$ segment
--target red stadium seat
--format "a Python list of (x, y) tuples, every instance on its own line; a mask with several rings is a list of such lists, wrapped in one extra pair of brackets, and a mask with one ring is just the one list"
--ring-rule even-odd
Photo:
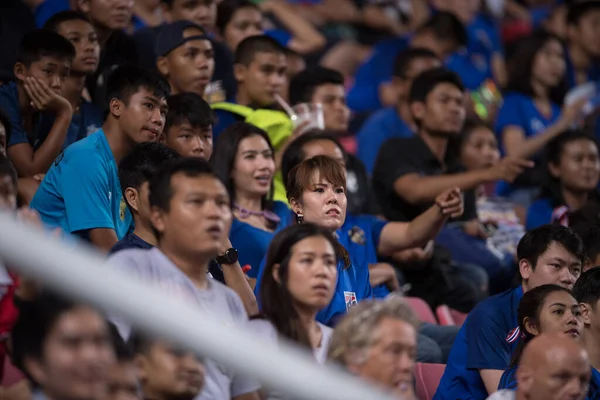
[(446, 365), (441, 364), (416, 363), (415, 368), (416, 394), (419, 400), (430, 400), (433, 398), (445, 369)]
[(429, 323), (433, 324), (437, 324), (437, 321), (433, 312), (429, 306), (425, 301), (420, 298), (414, 297), (405, 297), (405, 298), (417, 315), (420, 321)]
[(468, 315), (468, 314), (452, 309), (450, 309), (450, 312), (455, 323), (455, 325), (462, 326)]
[(0, 387), (9, 387), (20, 381), (25, 378), (22, 372), (12, 365), (8, 356), (4, 356), (3, 375), (0, 381)]
[(437, 307), (436, 311), (436, 315), (440, 325), (445, 326), (451, 326), (456, 325), (450, 308), (446, 305), (441, 305)]

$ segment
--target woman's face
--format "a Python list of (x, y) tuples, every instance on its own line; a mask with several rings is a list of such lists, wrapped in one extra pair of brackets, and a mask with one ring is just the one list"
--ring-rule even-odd
[(241, 140), (238, 147), (231, 175), (235, 188), (236, 197), (244, 196), (251, 197), (262, 197), (269, 193), (275, 169), (275, 165), (272, 151), (269, 145), (265, 139), (258, 135), (254, 135)]
[(225, 27), (223, 34), (225, 42), (231, 51), (235, 51), (240, 42), (246, 38), (251, 36), (260, 35), (263, 33), (262, 19), (262, 14), (257, 8), (251, 7), (245, 7), (236, 11), (229, 22)]
[(347, 200), (344, 187), (333, 184), (320, 176), (320, 173), (315, 172), (310, 186), (305, 189), (301, 196), (301, 199), (292, 199), (291, 204), (293, 211), (297, 214), (303, 214), (305, 222), (313, 223), (325, 229), (332, 231), (339, 229), (343, 224), (345, 220), (347, 204)]
[(474, 170), (487, 168), (497, 163), (500, 158), (500, 153), (498, 149), (498, 144), (495, 136), (493, 132), (487, 128), (483, 127), (479, 127), (472, 131), (468, 138), (464, 143), (461, 150), (461, 161), (464, 167), (470, 170)]
[(581, 335), (583, 327), (583, 321), (578, 302), (568, 293), (564, 291), (557, 291), (550, 294), (546, 297), (539, 316), (539, 327), (530, 326), (526, 325), (527, 330), (536, 336), (542, 333), (563, 333), (568, 336), (578, 339)]
[(317, 311), (321, 310), (331, 302), (335, 291), (337, 280), (337, 263), (334, 249), (328, 240), (321, 236), (315, 236), (306, 238), (298, 242), (292, 247), (290, 260), (288, 266), (287, 288), (295, 303), (302, 307), (307, 307)]
[(546, 42), (540, 49), (535, 56), (533, 64), (532, 77), (533, 80), (548, 88), (553, 88), (559, 84), (565, 73), (566, 66), (564, 56), (564, 51), (561, 43), (556, 40), (552, 39)]
[(578, 192), (586, 192), (594, 190), (598, 185), (600, 178), (600, 163), (598, 149), (595, 143), (588, 139), (578, 139), (565, 144), (562, 151), (559, 165), (549, 164), (551, 174), (556, 178), (560, 180), (562, 186), (570, 190)]

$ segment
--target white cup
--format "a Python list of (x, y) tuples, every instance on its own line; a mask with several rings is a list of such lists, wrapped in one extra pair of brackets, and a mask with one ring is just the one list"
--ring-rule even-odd
[(301, 132), (307, 132), (314, 129), (324, 129), (324, 119), (322, 105), (321, 103), (301, 103), (292, 107), (293, 113), (291, 117), (294, 129), (306, 123)]

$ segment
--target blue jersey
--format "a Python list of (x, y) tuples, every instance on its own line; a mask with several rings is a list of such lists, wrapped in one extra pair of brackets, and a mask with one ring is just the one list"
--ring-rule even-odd
[(555, 207), (553, 207), (551, 199), (547, 198), (542, 198), (537, 200), (528, 207), (526, 218), (526, 229), (529, 230), (533, 229), (542, 225), (549, 224), (552, 222), (552, 215)]
[(35, 23), (38, 28), (42, 28), (50, 17), (59, 12), (72, 9), (71, 8), (69, 0), (45, 0), (39, 5), (38, 5), (34, 12)]
[(453, 344), (444, 373), (433, 399), (438, 400), (451, 400), (486, 399), (488, 395), (486, 388), (478, 371), (482, 369), (505, 370), (509, 365), (511, 356), (518, 342), (520, 335), (517, 319), (517, 309), (523, 294), (523, 288), (519, 287), (488, 298), (477, 305), (470, 313), (460, 330)]
[(89, 230), (102, 228), (114, 230), (119, 239), (123, 238), (128, 232), (132, 223), (132, 218), (122, 195), (117, 169), (117, 165), (103, 130), (102, 129), (69, 147), (55, 160), (38, 189), (29, 207), (38, 211), (43, 222), (54, 227), (61, 227), (66, 233), (75, 233), (87, 239)]
[[(565, 53), (566, 73), (565, 71), (567, 82), (568, 88), (573, 88), (578, 86), (576, 75), (576, 71), (571, 58), (568, 49)], [(600, 81), (600, 67), (597, 62), (592, 63), (592, 64), (587, 72), (587, 82), (596, 82)]]
[(142, 239), (138, 236), (133, 233), (130, 233), (117, 242), (111, 249), (109, 252), (109, 255), (117, 252), (122, 250), (133, 249), (150, 249), (154, 246)]
[(390, 107), (376, 112), (367, 119), (357, 135), (357, 156), (364, 164), (369, 174), (372, 173), (379, 150), (382, 144), (387, 140), (391, 138), (398, 137), (402, 138), (411, 137), (414, 133), (405, 121), (401, 119), (395, 107)]
[(236, 218), (233, 221), (229, 237), (233, 247), (238, 250), (239, 258), (239, 262), (241, 266), (250, 265), (252, 269), (247, 273), (249, 277), (256, 278), (260, 268), (261, 262), (266, 255), (270, 243), (275, 234), (287, 226), (288, 226), (291, 220), (291, 212), (286, 203), (275, 201), (271, 211), (278, 215), (281, 219), (275, 230), (271, 232), (253, 226), (243, 221)]

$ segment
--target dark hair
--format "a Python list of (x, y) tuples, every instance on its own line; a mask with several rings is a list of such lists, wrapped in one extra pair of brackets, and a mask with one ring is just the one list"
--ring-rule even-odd
[(346, 180), (345, 171), (338, 161), (328, 156), (323, 155), (319, 155), (303, 161), (299, 164), (292, 168), (288, 175), (286, 182), (286, 189), (288, 200), (295, 199), (300, 199), (303, 191), (308, 190), (312, 183), (312, 177), (317, 171), (320, 176), (336, 186), (340, 186), (346, 189)]
[(568, 2), (568, 8), (567, 12), (566, 21), (567, 25), (578, 25), (581, 19), (588, 13), (595, 10), (600, 10), (600, 2), (593, 0), (584, 0), (580, 1), (572, 1)]
[(21, 41), (17, 58), (17, 62), (23, 63), (27, 68), (34, 62), (38, 61), (43, 57), (54, 57), (67, 60), (72, 61), (76, 53), (75, 49), (71, 42), (57, 33), (43, 29), (36, 29), (25, 34)]
[(468, 37), (466, 29), (463, 23), (453, 14), (449, 12), (438, 11), (434, 14), (421, 26), (417, 29), (417, 33), (421, 33), (425, 31), (431, 32), (438, 41), (451, 41), (456, 44), (457, 48), (466, 46), (468, 42)]
[(0, 177), (9, 176), (13, 185), (17, 188), (18, 176), (16, 170), (8, 157), (0, 153)]
[(539, 257), (548, 250), (553, 243), (559, 244), (578, 259), (583, 262), (585, 258), (585, 255), (582, 241), (571, 229), (560, 225), (552, 224), (539, 226), (527, 232), (520, 241), (517, 248), (517, 260), (527, 260), (534, 270), (536, 268)]
[(0, 124), (4, 126), (6, 134), (6, 138), (7, 146), (10, 141), (11, 136), (12, 132), (12, 124), (8, 116), (1, 107), (0, 110)]
[(594, 310), (600, 297), (600, 268), (591, 268), (582, 274), (576, 282), (572, 291), (574, 296), (579, 303), (585, 303), (590, 305)]
[(252, 2), (248, 0), (222, 0), (217, 6), (217, 16), (215, 25), (220, 35), (223, 36), (226, 28), (229, 23), (233, 18), (237, 11), (243, 8), (252, 8), (260, 11), (260, 9), (257, 5)]
[(128, 362), (133, 360), (134, 355), (129, 345), (121, 336), (116, 326), (112, 323), (108, 321), (108, 327), (112, 342), (114, 351), (118, 362)]
[(121, 65), (109, 75), (107, 83), (106, 97), (105, 101), (108, 109), (111, 99), (117, 99), (127, 104), (132, 96), (143, 88), (158, 98), (167, 98), (170, 93), (170, 86), (167, 80), (158, 73), (144, 68), (132, 65)]
[(207, 161), (199, 158), (179, 158), (171, 162), (167, 163), (160, 168), (157, 172), (150, 180), (150, 185), (149, 202), (151, 207), (157, 207), (162, 210), (166, 211), (170, 211), (170, 202), (174, 194), (173, 188), (171, 182), (174, 175), (179, 174), (183, 174), (184, 176), (193, 178), (205, 175), (211, 176), (218, 179), (212, 170)]
[(549, 295), (556, 292), (565, 292), (572, 295), (571, 291), (563, 287), (552, 284), (545, 284), (537, 287), (525, 292), (518, 306), (518, 321), (521, 338), (511, 360), (511, 366), (517, 366), (524, 348), (529, 341), (536, 336), (527, 331), (525, 325), (525, 319), (527, 319), (535, 325), (539, 327), (540, 323), (540, 315), (544, 302)]
[(347, 158), (347, 154), (342, 146), (334, 135), (320, 130), (312, 130), (295, 139), (287, 146), (282, 156), (281, 163), (282, 180), (284, 187), (287, 187), (289, 175), (291, 170), (306, 159), (306, 154), (304, 151), (304, 146), (315, 141), (320, 141), (324, 140), (333, 142), (342, 152), (345, 158)]
[(290, 79), (289, 90), (289, 100), (291, 105), (294, 105), (305, 102), (311, 102), (312, 97), (316, 89), (320, 86), (328, 84), (339, 85), (344, 86), (344, 77), (339, 71), (319, 66), (315, 66), (315, 67), (307, 69), (298, 73)]
[[(139, 189), (143, 183), (150, 181), (160, 168), (164, 164), (180, 158), (178, 153), (162, 144), (154, 142), (144, 142), (135, 146), (132, 151), (125, 156), (119, 164), (119, 176), (122, 192), (124, 195), (127, 188)], [(130, 207), (129, 203), (127, 202), (128, 207)]]
[(600, 204), (594, 203), (588, 203), (579, 209), (568, 214), (569, 225), (577, 225), (583, 223), (591, 223), (600, 226)]
[(439, 60), (438, 56), (430, 50), (423, 48), (414, 47), (416, 48), (409, 48), (405, 50), (398, 53), (395, 59), (394, 63), (393, 76), (399, 78), (406, 79), (406, 74), (413, 62), (419, 59), (426, 58), (431, 58)]
[[(596, 222), (581, 222), (583, 223), (571, 224), (571, 228), (581, 239), (583, 243), (586, 259), (589, 263), (595, 262), (595, 260), (600, 254), (600, 225)], [(592, 267), (596, 267), (598, 265), (591, 265)]]
[(494, 130), (490, 125), (483, 121), (479, 119), (475, 118), (466, 119), (462, 130), (460, 135), (450, 137), (448, 145), (448, 154), (453, 154), (459, 156), (461, 154), (463, 147), (468, 141), (473, 133), (478, 129), (483, 128), (488, 130), (494, 135)]
[[(532, 84), (532, 76), (536, 56), (541, 50), (544, 45), (550, 41), (554, 40), (562, 45), (562, 40), (557, 36), (551, 33), (544, 31), (537, 31), (527, 37), (520, 39), (515, 48), (514, 53), (509, 59), (507, 66), (508, 72), (508, 77), (507, 90), (521, 93), (531, 97), (535, 96), (534, 90)], [(549, 96), (552, 101), (557, 104), (562, 104), (563, 98), (566, 93), (567, 87), (566, 72), (560, 83), (549, 90)]]
[[(274, 154), (274, 149), (266, 132), (256, 126), (243, 122), (236, 122), (228, 127), (218, 136), (210, 162), (210, 164), (214, 172), (225, 185), (232, 201), (235, 201), (235, 186), (231, 176), (235, 163), (237, 154), (240, 144), (244, 139), (255, 136), (259, 136), (264, 139)], [(263, 210), (271, 208), (272, 203), (273, 181), (270, 192), (265, 196), (263, 196), (261, 204)]]
[(256, 53), (272, 53), (286, 55), (288, 51), (281, 44), (271, 37), (264, 35), (254, 35), (246, 38), (240, 42), (235, 52), (234, 59), (234, 63), (248, 66), (253, 62)]
[(19, 316), (12, 330), (12, 360), (15, 366), (26, 374), (28, 378), (35, 386), (39, 386), (24, 366), (27, 358), (43, 361), (45, 343), (50, 333), (61, 316), (83, 305), (72, 301), (55, 294), (47, 291), (43, 291), (32, 300), (19, 302)]
[(165, 134), (168, 134), (168, 130), (175, 125), (180, 125), (187, 122), (195, 129), (205, 130), (210, 129), (215, 122), (214, 112), (206, 101), (201, 96), (196, 93), (189, 92), (185, 92), (167, 97), (168, 110), (164, 130)]
[[(293, 299), (288, 290), (288, 280), (289, 264), (292, 254), (291, 250), (297, 243), (307, 238), (318, 237), (323, 237), (330, 243), (336, 252), (336, 257), (339, 261), (343, 257), (338, 253), (339, 245), (333, 234), (313, 224), (296, 224), (286, 228), (275, 235), (270, 244), (267, 252), (265, 266), (262, 277), (262, 283), (259, 289), (263, 315), (276, 327), (277, 331), (285, 337), (307, 347), (311, 347), (309, 336), (293, 304)], [(280, 282), (277, 282), (273, 276), (274, 265), (279, 265), (279, 276)]]
[[(549, 164), (560, 165), (562, 155), (566, 146), (570, 143), (581, 140), (587, 140), (593, 143), (598, 149), (598, 145), (594, 137), (582, 131), (568, 131), (561, 134), (548, 143), (545, 149), (544, 158), (544, 175), (539, 197), (550, 199), (553, 207), (556, 207), (564, 204), (564, 200), (559, 179), (550, 174)], [(597, 191), (593, 191), (593, 195), (597, 195)]]
[(72, 10), (66, 10), (57, 13), (51, 16), (46, 22), (43, 27), (43, 29), (52, 31), (57, 32), (61, 24), (65, 22), (76, 20), (80, 20), (91, 24), (89, 19), (83, 14), (79, 12)]
[(155, 342), (155, 339), (149, 335), (138, 330), (133, 330), (131, 334), (129, 339), (128, 344), (132, 351), (134, 355), (141, 354), (146, 354), (150, 349)]
[(465, 89), (459, 76), (455, 72), (443, 67), (438, 67), (423, 72), (415, 78), (411, 86), (409, 97), (409, 103), (420, 102), (426, 102), (427, 96), (439, 85), (443, 83), (448, 83), (457, 87), (460, 91), (464, 92)]

